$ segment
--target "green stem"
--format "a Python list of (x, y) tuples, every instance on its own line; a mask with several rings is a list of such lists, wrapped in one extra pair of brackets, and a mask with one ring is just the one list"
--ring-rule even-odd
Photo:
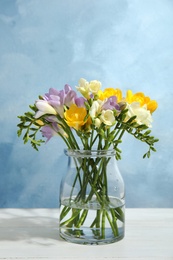
[(65, 221), (60, 223), (61, 226), (66, 225), (67, 225), (71, 222), (77, 217), (79, 216), (81, 209), (75, 209), (75, 212), (72, 208), (72, 215), (69, 219)]
[(73, 149), (79, 149), (79, 147), (75, 137), (74, 138), (73, 132), (72, 132), (70, 127), (68, 125), (64, 119), (62, 119), (58, 114), (57, 117), (59, 121), (58, 123), (63, 129), (68, 136), (69, 144), (70, 142), (70, 147)]
[(115, 209), (114, 210), (112, 209), (114, 212), (115, 215), (117, 219), (118, 219), (122, 222), (124, 222), (124, 214), (121, 208), (119, 207)]
[(86, 218), (88, 213), (88, 209), (84, 209), (82, 214), (79, 220), (76, 225), (77, 228), (80, 228), (81, 224), (82, 226)]
[(104, 240), (105, 236), (105, 221), (106, 211), (104, 208), (102, 211), (102, 222), (101, 231), (102, 237)]
[(112, 215), (113, 220), (112, 222), (108, 212), (106, 212), (106, 216), (109, 222), (113, 232), (115, 236), (118, 236), (119, 231), (118, 233), (117, 221), (116, 218)]
[(96, 228), (100, 228), (100, 220), (101, 214), (101, 210), (97, 210), (96, 221)]
[(93, 141), (94, 132), (94, 128), (91, 132), (90, 141), (90, 149), (91, 149)]
[(71, 209), (70, 207), (66, 206), (65, 206), (61, 212), (60, 217), (60, 221), (66, 216)]
[(79, 180), (80, 188), (80, 192), (82, 188), (83, 187), (81, 178), (80, 173), (81, 166), (79, 167), (78, 168), (77, 160), (74, 158), (73, 157), (75, 165), (77, 172), (77, 173), (74, 180), (72, 187), (72, 189), (70, 195), (70, 199), (72, 197), (73, 191), (76, 184), (77, 180)]

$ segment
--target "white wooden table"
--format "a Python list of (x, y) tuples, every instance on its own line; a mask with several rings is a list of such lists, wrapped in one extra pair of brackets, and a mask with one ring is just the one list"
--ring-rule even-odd
[(58, 209), (0, 209), (0, 259), (13, 259), (20, 260), (25, 259), (30, 260), (34, 259), (39, 260), (53, 259), (78, 260), (92, 260), (133, 259), (131, 260), (140, 259), (159, 259), (163, 260), (168, 259), (173, 259), (173, 209), (126, 209), (126, 233), (124, 239), (116, 243), (105, 245), (79, 245), (66, 242), (59, 238), (58, 231), (58, 221), (59, 213)]

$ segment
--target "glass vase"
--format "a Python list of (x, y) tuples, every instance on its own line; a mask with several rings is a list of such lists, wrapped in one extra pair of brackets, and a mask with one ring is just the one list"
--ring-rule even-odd
[(124, 221), (125, 207), (125, 200), (124, 183), (116, 162), (114, 150), (66, 150), (65, 153), (68, 157), (68, 168), (66, 176), (63, 179), (61, 183), (60, 202), (60, 236), (67, 241), (80, 244), (103, 244), (112, 243), (121, 240), (124, 236), (124, 231), (125, 225)]

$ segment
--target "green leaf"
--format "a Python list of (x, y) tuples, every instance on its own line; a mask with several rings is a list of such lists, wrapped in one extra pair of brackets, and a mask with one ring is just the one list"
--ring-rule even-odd
[(137, 116), (134, 116), (130, 118), (126, 123), (128, 124), (132, 122), (133, 122), (136, 117)]
[(156, 149), (154, 147), (150, 147), (150, 148), (152, 151), (156, 152)]
[(150, 134), (151, 132), (151, 130), (149, 130), (144, 133), (145, 136)]
[(39, 129), (37, 128), (31, 127), (30, 130), (33, 131), (37, 131)]
[(121, 160), (121, 155), (117, 152), (115, 155), (116, 160)]
[(36, 106), (34, 105), (29, 105), (30, 108), (35, 112), (39, 111), (38, 110)]
[(147, 156), (149, 159), (150, 155), (150, 149), (147, 153)]
[(17, 132), (18, 137), (20, 137), (22, 133), (22, 129), (19, 129)]

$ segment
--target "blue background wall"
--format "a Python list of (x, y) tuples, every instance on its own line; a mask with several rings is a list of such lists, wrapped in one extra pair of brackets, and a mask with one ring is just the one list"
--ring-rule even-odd
[(89, 80), (96, 79), (101, 81), (104, 88), (112, 86), (122, 88), (124, 92), (130, 88), (135, 92), (142, 91), (158, 101), (159, 107), (154, 115), (153, 134), (161, 140), (156, 146), (158, 152), (153, 154), (150, 159), (142, 159), (142, 155), (146, 150), (146, 146), (134, 140), (129, 136), (125, 136), (122, 146), (123, 152), (123, 158), (119, 165), (126, 184), (126, 195), (127, 207), (173, 207), (173, 201), (173, 115), (172, 111), (173, 97), (173, 1), (169, 0), (74, 0), (24, 0), (0, 0), (0, 111), (0, 207), (58, 207), (59, 185), (61, 178), (64, 173), (67, 160), (63, 154), (64, 144), (59, 138), (52, 139), (48, 144), (41, 147), (39, 152), (34, 151), (29, 145), (23, 145), (22, 140), (17, 138), (16, 132), (17, 116), (28, 110), (28, 105), (33, 103), (39, 94), (44, 94), (51, 87), (62, 89), (66, 82), (73, 86), (77, 85), (79, 78), (83, 77)]

